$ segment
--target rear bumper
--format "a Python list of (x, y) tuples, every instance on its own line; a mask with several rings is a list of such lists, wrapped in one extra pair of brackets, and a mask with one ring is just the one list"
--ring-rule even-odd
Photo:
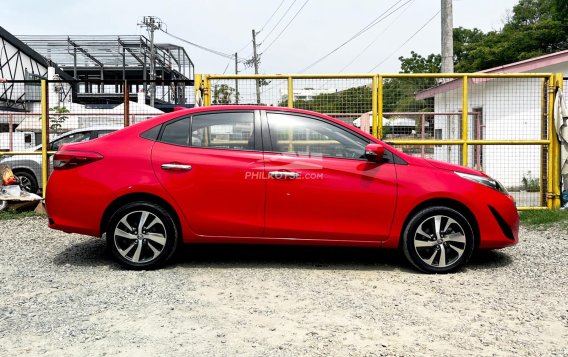
[[(93, 236), (101, 236), (100, 223), (106, 207), (112, 200), (112, 194), (107, 188), (99, 184), (75, 177), (74, 169), (67, 171), (63, 171), (52, 174), (48, 182), (46, 193), (46, 209), (49, 221), (49, 227), (69, 233), (75, 233)], [(81, 184), (73, 184), (79, 182)]]

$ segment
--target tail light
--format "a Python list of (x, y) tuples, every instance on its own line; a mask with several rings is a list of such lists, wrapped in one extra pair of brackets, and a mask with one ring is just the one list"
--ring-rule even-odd
[(71, 169), (97, 161), (103, 158), (101, 154), (93, 152), (73, 151), (59, 151), (54, 155), (53, 164), (54, 169), (57, 170)]

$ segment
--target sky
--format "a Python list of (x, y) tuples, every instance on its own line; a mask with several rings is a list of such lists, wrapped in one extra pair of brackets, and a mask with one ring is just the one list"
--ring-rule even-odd
[[(240, 58), (252, 58), (251, 29), (258, 30), (259, 52), (261, 56), (260, 73), (395, 73), (399, 71), (398, 56), (409, 56), (411, 50), (424, 55), (440, 52), (440, 0), (263, 0), (206, 0), (196, 1), (168, 0), (152, 1), (98, 0), (94, 1), (74, 0), (2, 0), (0, 25), (15, 35), (146, 35), (146, 31), (137, 25), (145, 15), (158, 16), (167, 26), (168, 32), (184, 39), (221, 52), (233, 54), (238, 51)], [(454, 27), (478, 28), (484, 31), (498, 30), (503, 26), (504, 20), (518, 0), (453, 0)], [(188, 45), (158, 31), (155, 36), (158, 43), (171, 43), (184, 46), (195, 65), (195, 73), (235, 73), (234, 61)], [(350, 39), (383, 13), (389, 15), (381, 21), (319, 62), (318, 60)], [(253, 68), (238, 68), (244, 73), (253, 73)]]

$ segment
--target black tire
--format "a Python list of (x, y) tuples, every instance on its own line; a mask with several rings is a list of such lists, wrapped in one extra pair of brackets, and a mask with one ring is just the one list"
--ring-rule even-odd
[(36, 178), (33, 174), (26, 171), (20, 171), (16, 170), (13, 175), (17, 177), (20, 184), (22, 190), (32, 193), (36, 194), (39, 193), (39, 189), (38, 182)]
[(475, 239), (471, 225), (461, 213), (451, 208), (438, 206), (424, 209), (415, 214), (409, 221), (404, 230), (401, 244), (403, 252), (410, 263), (420, 271), (428, 273), (449, 273), (458, 270), (468, 262), (473, 252)]
[[(106, 231), (107, 244), (112, 253), (121, 265), (129, 269), (140, 270), (148, 270), (157, 268), (164, 265), (174, 254), (180, 242), (180, 232), (171, 213), (159, 205), (149, 202), (131, 202), (118, 209), (110, 219)], [(143, 221), (142, 232), (139, 232), (140, 221)]]

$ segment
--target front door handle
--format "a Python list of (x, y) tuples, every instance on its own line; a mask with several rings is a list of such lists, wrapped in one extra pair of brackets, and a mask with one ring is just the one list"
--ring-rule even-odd
[(192, 166), (190, 165), (181, 164), (173, 163), (166, 163), (168, 164), (163, 164), (162, 163), (161, 168), (165, 170), (178, 171), (188, 171), (192, 169)]
[(269, 171), (269, 176), (275, 179), (295, 179), (301, 176), (300, 175), (300, 174), (295, 172), (283, 171), (271, 171), (270, 173)]

